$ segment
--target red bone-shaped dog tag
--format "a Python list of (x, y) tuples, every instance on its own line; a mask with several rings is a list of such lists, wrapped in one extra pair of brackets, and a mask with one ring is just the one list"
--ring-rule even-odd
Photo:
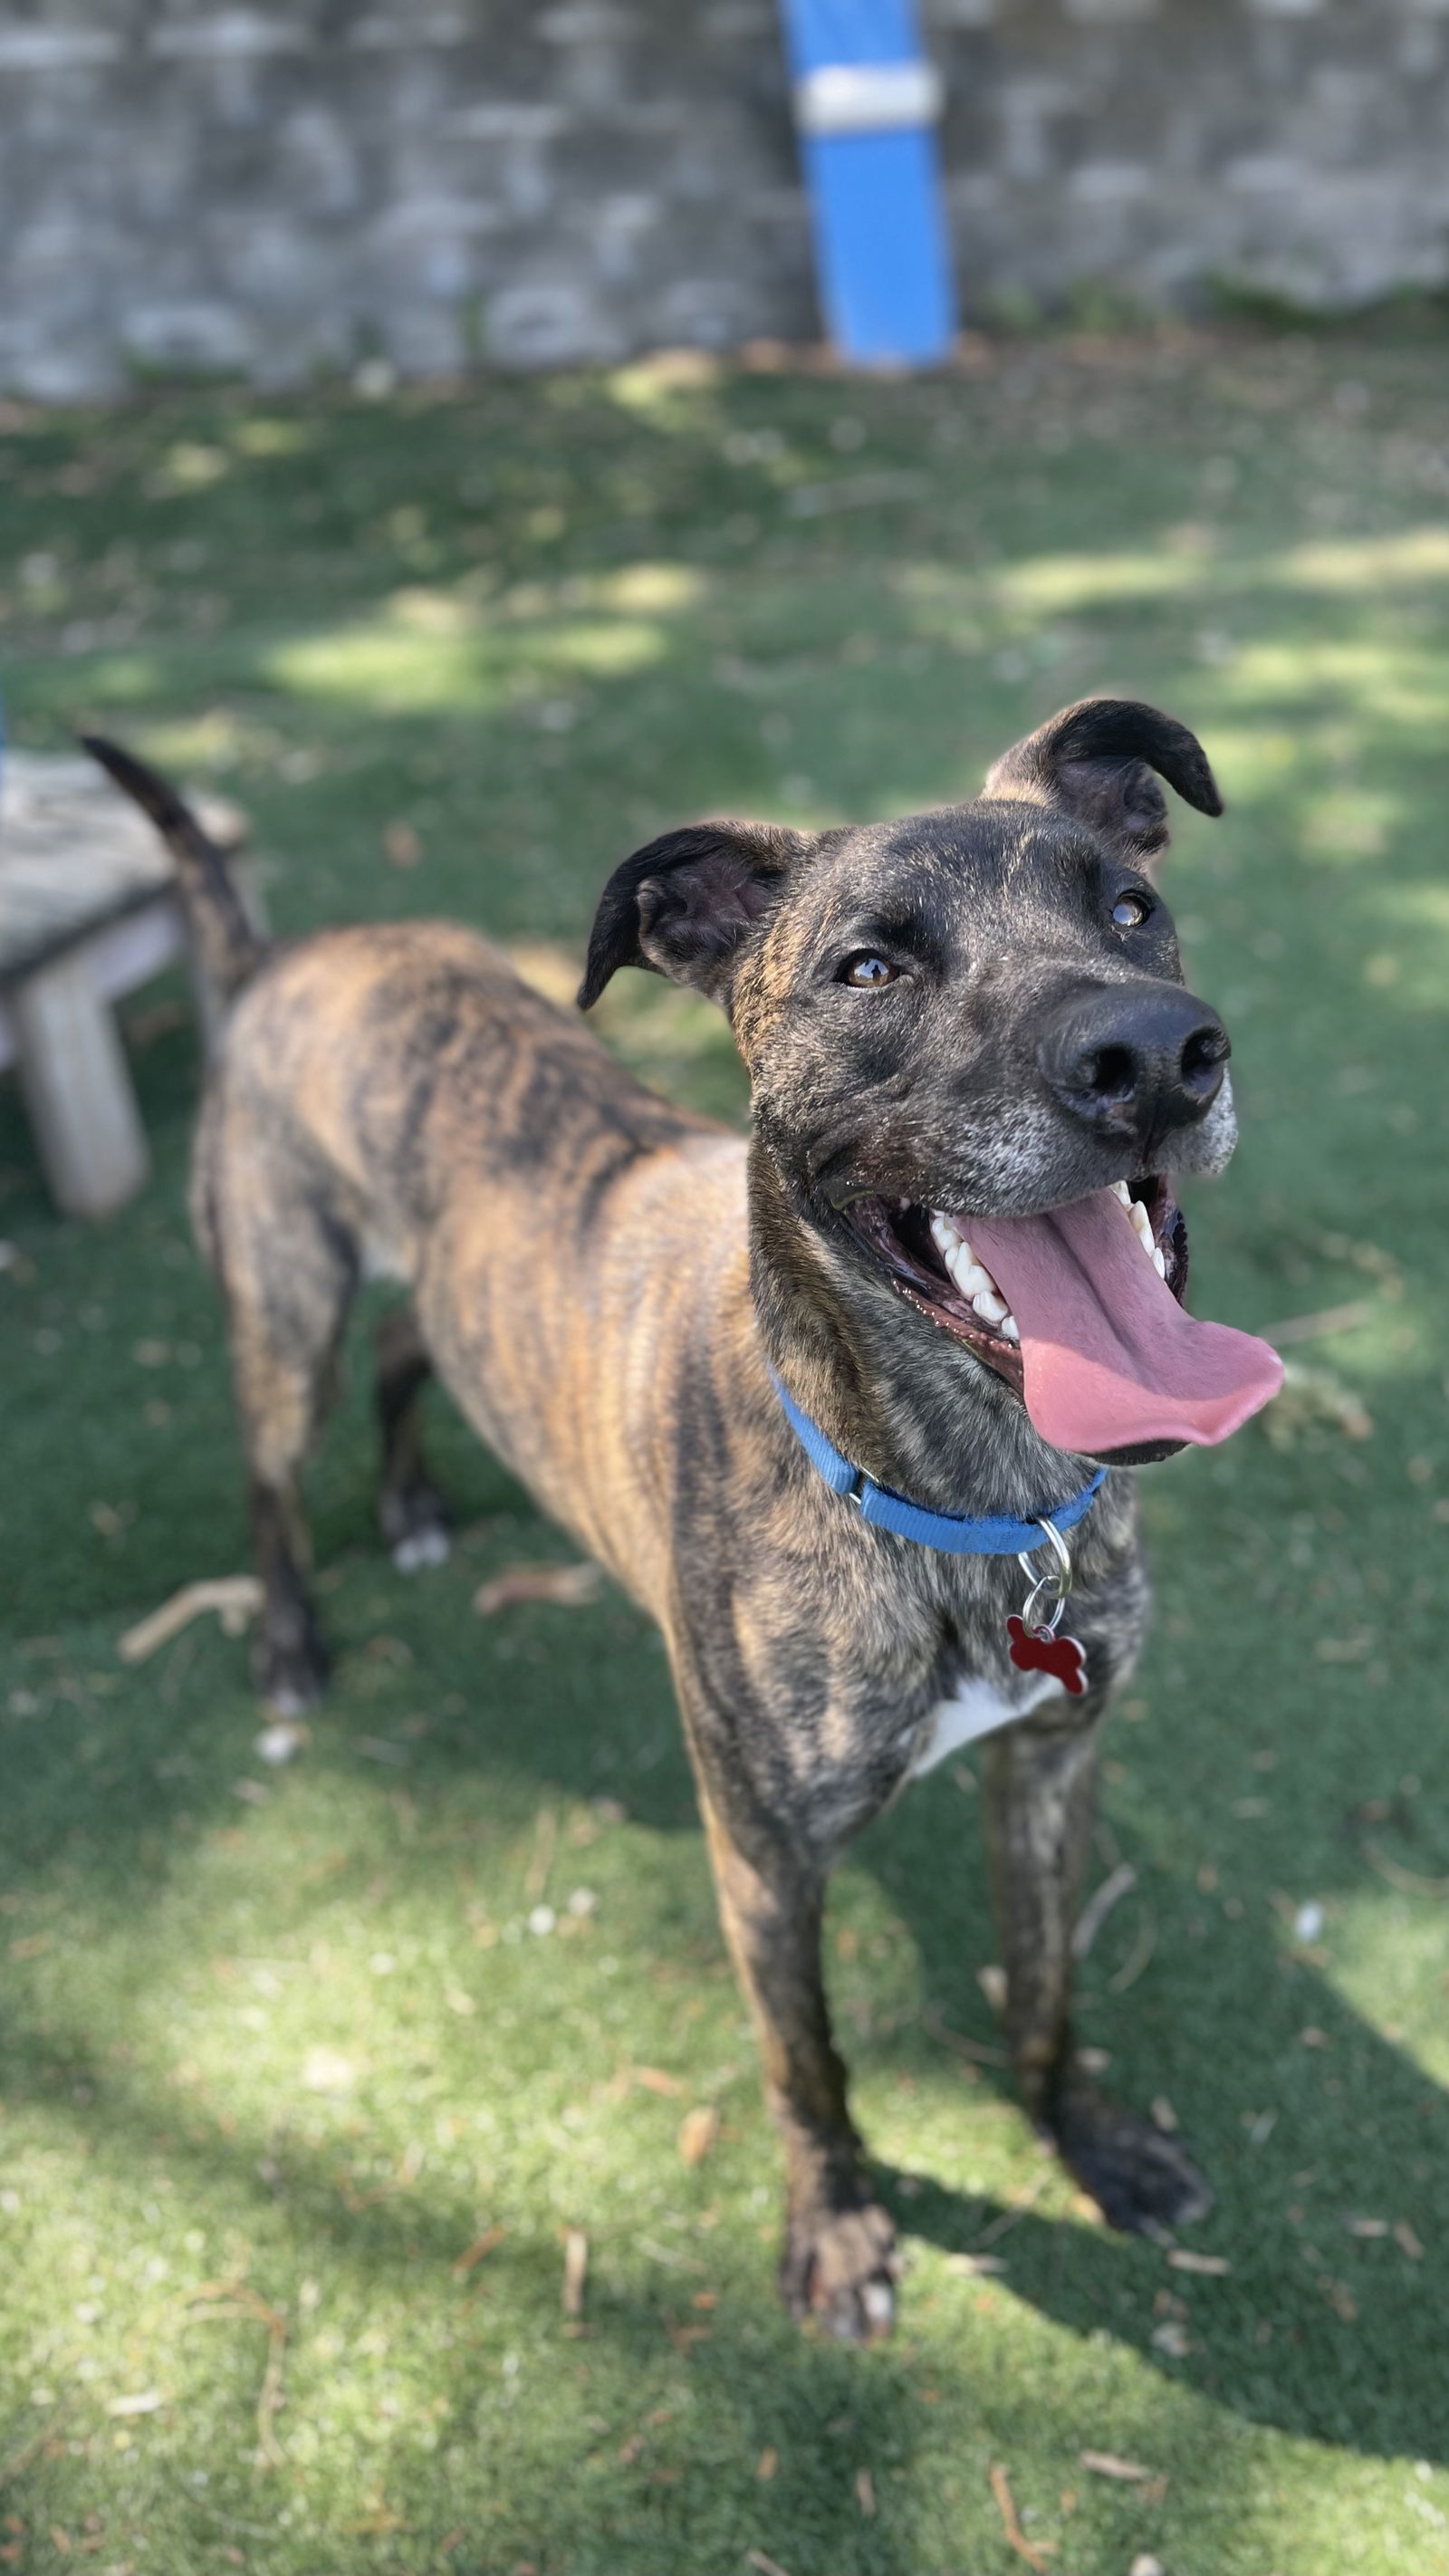
[(1072, 1637), (1055, 1635), (1047, 1628), (1028, 1629), (1020, 1615), (1008, 1616), (1009, 1657), (1014, 1666), (1026, 1671), (1043, 1670), (1058, 1679), (1068, 1694), (1075, 1696), (1083, 1695), (1087, 1687), (1085, 1653), (1080, 1643)]

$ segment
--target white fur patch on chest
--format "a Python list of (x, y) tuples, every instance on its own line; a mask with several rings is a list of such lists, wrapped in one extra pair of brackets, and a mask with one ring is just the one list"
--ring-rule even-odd
[(1061, 1694), (1062, 1684), (1051, 1674), (1038, 1674), (1012, 1690), (983, 1677), (963, 1680), (954, 1696), (937, 1704), (929, 1730), (923, 1728), (910, 1776), (915, 1779), (923, 1775), (961, 1746), (1023, 1718), (1046, 1699)]

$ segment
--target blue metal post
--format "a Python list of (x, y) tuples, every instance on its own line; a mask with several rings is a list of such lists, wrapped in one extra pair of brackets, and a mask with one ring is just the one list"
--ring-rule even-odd
[(949, 353), (958, 326), (933, 127), (940, 112), (940, 79), (922, 52), (911, 0), (781, 0), (803, 164), (811, 201), (822, 306), (829, 333), (844, 355), (860, 364), (919, 366), (937, 363)]

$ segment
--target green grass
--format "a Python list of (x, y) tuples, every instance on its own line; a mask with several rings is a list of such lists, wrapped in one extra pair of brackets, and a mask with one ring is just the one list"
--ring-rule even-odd
[[(991, 1958), (969, 1769), (938, 1775), (861, 1840), (831, 1896), (830, 1973), (861, 2112), (910, 2252), (898, 2339), (864, 2355), (801, 2338), (773, 2303), (778, 2178), (741, 2006), (724, 1961), (662, 1654), (631, 1605), (472, 1612), (483, 1574), (568, 1549), (438, 1403), (435, 1438), (466, 1532), (450, 1568), (407, 1584), (375, 1549), (363, 1355), (313, 1476), (316, 1544), (339, 1681), (294, 1768), (265, 1771), (241, 1645), (205, 1621), (137, 1671), (117, 1661), (120, 1631), (182, 1583), (246, 1563), (220, 1324), (183, 1219), (193, 1040), (153, 993), (129, 1007), (156, 1181), (115, 1223), (86, 1230), (49, 1213), (13, 1092), (0, 1097), (4, 1455), (4, 1946), (0, 2566), (336, 2576), (355, 2570), (745, 2576), (754, 2549), (797, 2576), (989, 2576), (1016, 2567), (988, 2479), (996, 2463), (1055, 2576), (1116, 2576), (1148, 2552), (1176, 2576), (1449, 2568), (1446, 1688), (1449, 1334), (1444, 1319), (1449, 738), (1449, 354), (1432, 339), (1208, 338), (1009, 347), (931, 385), (659, 369), (358, 399), (165, 393), (98, 416), (6, 413), (0, 442), (5, 688), (14, 737), (44, 747), (87, 719), (242, 800), (270, 857), (277, 924), (447, 910), (544, 952), (576, 952), (607, 868), (656, 827), (721, 806), (805, 821), (884, 814), (971, 791), (990, 756), (1059, 703), (1092, 689), (1152, 696), (1202, 731), (1230, 803), (1218, 828), (1185, 817), (1168, 876), (1194, 977), (1232, 1022), (1246, 1137), (1227, 1181), (1193, 1198), (1197, 1306), (1252, 1328), (1353, 1302), (1364, 1320), (1301, 1349), (1299, 1383), (1266, 1423), (1148, 1480), (1161, 1617), (1111, 1748), (1100, 1854), (1139, 1873), (1085, 1968), (1081, 2028), (1129, 2099), (1168, 2098), (1220, 2191), (1192, 2242), (1232, 2268), (1202, 2277), (1102, 2231), (1037, 2149), (1001, 2080), (934, 2041), (928, 2018), (991, 2042), (975, 1969)], [(742, 1097), (721, 1023), (630, 978), (609, 1029), (664, 1084), (734, 1112)], [(591, 2244), (582, 2331), (560, 2315), (564, 2229)], [(703, 2165), (678, 2154), (681, 2115), (708, 2104), (722, 2127)], [(1117, 2483), (1082, 2468), (1084, 2447), (1129, 2455), (1152, 2475)], [(257, 2412), (273, 2340), (283, 2399), (262, 2457)], [(997, 2227), (989, 2277), (958, 2260)]]

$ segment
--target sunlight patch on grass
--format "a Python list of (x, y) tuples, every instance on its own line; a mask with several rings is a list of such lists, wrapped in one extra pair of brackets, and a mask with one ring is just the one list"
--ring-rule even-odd
[(561, 624), (534, 642), (539, 661), (558, 668), (608, 678), (632, 675), (665, 660), (670, 644), (664, 628), (641, 619), (620, 617), (610, 620), (576, 620)]
[(232, 768), (241, 761), (274, 755), (277, 747), (275, 730), (229, 707), (218, 704), (193, 717), (159, 721), (148, 719), (144, 729), (146, 756), (163, 767), (220, 770)]
[(1265, 576), (1276, 585), (1324, 594), (1368, 591), (1378, 596), (1395, 588), (1449, 584), (1449, 530), (1433, 523), (1384, 536), (1312, 541), (1268, 558)]
[(231, 443), (238, 453), (250, 458), (263, 458), (298, 455), (315, 448), (317, 441), (317, 426), (302, 420), (260, 416), (240, 418), (231, 433)]
[[(1449, 2085), (1449, 2032), (1442, 2009), (1446, 1918), (1449, 1912), (1449, 1872), (1386, 1825), (1365, 1832), (1365, 1868), (1374, 1882), (1337, 1900), (1327, 1938), (1331, 1980), (1352, 2011), (1385, 2034), (1434, 2084)], [(1426, 1882), (1422, 1892), (1412, 1893), (1383, 1882), (1383, 1870), (1397, 1870)]]
[(1157, 547), (1030, 556), (999, 570), (982, 573), (924, 562), (900, 566), (892, 575), (893, 586), (907, 599), (939, 607), (994, 604), (1048, 614), (1133, 601), (1176, 599), (1187, 594), (1225, 596), (1278, 592), (1312, 597), (1364, 593), (1380, 598), (1397, 590), (1449, 584), (1449, 533), (1430, 525), (1387, 537), (1328, 540), (1250, 554), (1219, 552), (1204, 529), (1191, 525), (1165, 534)]
[(682, 347), (660, 351), (614, 371), (604, 380), (609, 397), (623, 409), (646, 417), (668, 407), (674, 397), (692, 394), (716, 385), (723, 373), (723, 361), (707, 350)]
[(371, 620), (363, 625), (283, 642), (263, 653), (261, 666), (272, 683), (299, 695), (367, 707), (378, 713), (409, 713), (501, 705), (506, 693), (502, 671), (490, 668), (476, 641), (418, 634), (399, 624)]
[(596, 575), (588, 585), (590, 604), (643, 615), (680, 613), (701, 603), (711, 586), (700, 568), (675, 561), (641, 561), (609, 574)]
[(1311, 706), (1334, 695), (1366, 717), (1425, 733), (1441, 728), (1449, 693), (1449, 655), (1373, 638), (1336, 641), (1297, 637), (1279, 640), (1243, 640), (1218, 678), (1230, 697), (1241, 702)]
[(233, 470), (234, 460), (222, 446), (187, 440), (176, 442), (167, 450), (151, 481), (150, 488), (155, 498), (202, 491), (224, 480)]
[(1299, 848), (1308, 860), (1335, 866), (1355, 866), (1379, 860), (1389, 849), (1394, 830), (1408, 819), (1405, 798), (1346, 784), (1334, 793), (1303, 800), (1299, 808)]
[(261, 655), (262, 666), (271, 682), (297, 694), (398, 714), (499, 707), (526, 698), (541, 679), (586, 675), (611, 678), (639, 671), (663, 659), (668, 648), (664, 629), (639, 619), (572, 620), (537, 625), (526, 638), (487, 627), (479, 613), (435, 593), (408, 591), (385, 617), (272, 645)]

